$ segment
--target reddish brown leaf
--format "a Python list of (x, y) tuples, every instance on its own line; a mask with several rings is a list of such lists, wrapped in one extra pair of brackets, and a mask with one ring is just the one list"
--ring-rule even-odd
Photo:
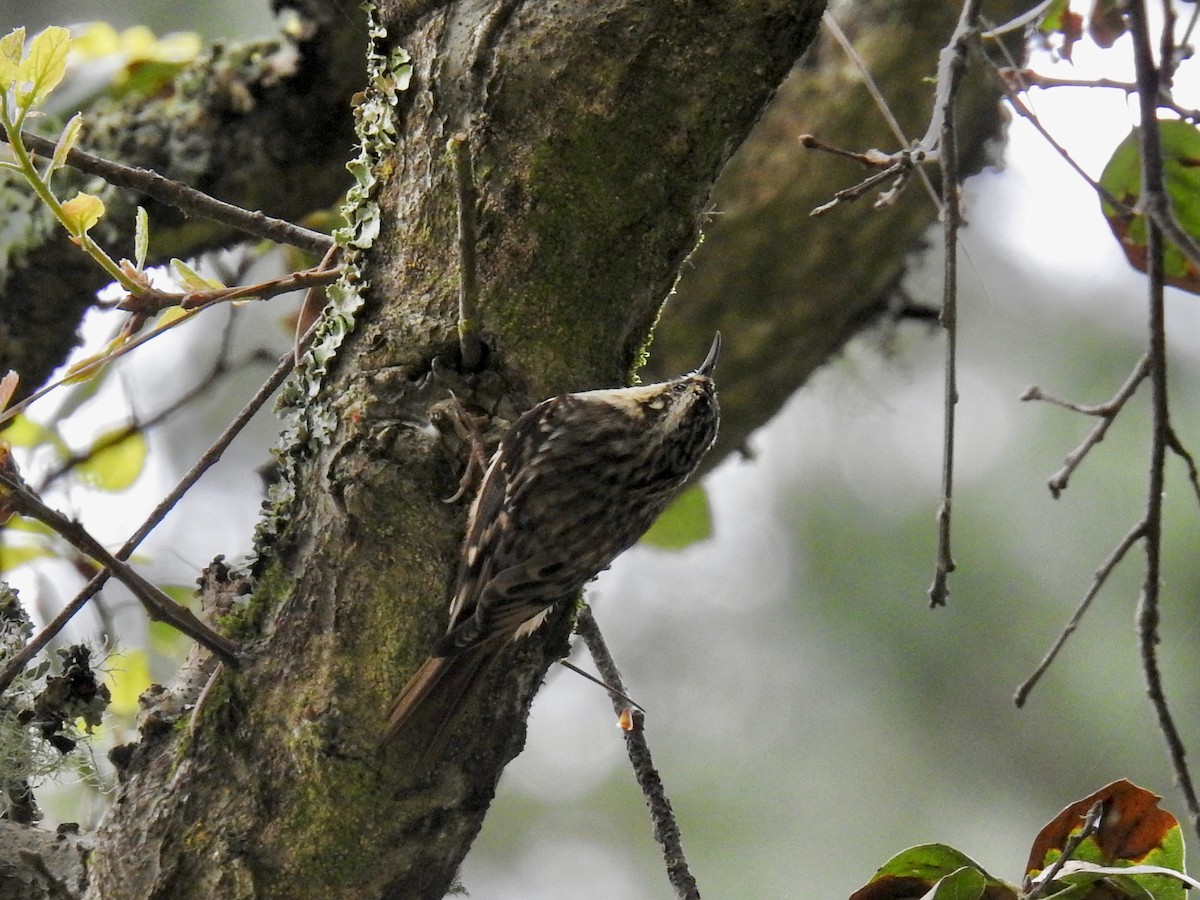
[(1087, 813), (1097, 801), (1104, 801), (1104, 811), (1099, 829), (1093, 837), (1103, 857), (1102, 862), (1109, 865), (1122, 861), (1136, 863), (1161, 846), (1168, 832), (1179, 826), (1172, 814), (1158, 808), (1160, 797), (1125, 780), (1120, 780), (1070, 805), (1042, 829), (1034, 842), (1027, 865), (1027, 872), (1033, 876), (1046, 866), (1048, 854), (1055, 850), (1060, 853), (1072, 832), (1078, 832)]
[(1093, 0), (1093, 4), (1089, 15), (1088, 32), (1097, 45), (1103, 48), (1109, 48), (1126, 32), (1127, 28), (1122, 11), (1122, 3), (1117, 0)]

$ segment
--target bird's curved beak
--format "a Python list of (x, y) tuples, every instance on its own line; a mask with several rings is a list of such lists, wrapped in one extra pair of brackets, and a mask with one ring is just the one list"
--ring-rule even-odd
[(712, 376), (721, 349), (722, 339), (721, 333), (719, 331), (715, 333), (714, 339), (706, 357), (702, 364), (696, 369), (694, 374), (702, 375), (708, 377)]

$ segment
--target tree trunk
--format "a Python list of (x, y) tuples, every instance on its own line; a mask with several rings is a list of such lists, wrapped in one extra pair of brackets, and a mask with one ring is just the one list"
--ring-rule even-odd
[[(585, 4), (454, 3), (408, 22), (411, 9), (387, 5), (379, 15), (389, 34), (377, 49), (386, 56), (401, 42), (413, 55), (413, 82), (395, 107), (396, 144), (378, 173), (379, 237), (363, 258), (357, 322), (321, 381), (311, 368), (300, 380), (321, 390), (304, 408), (290, 461), (292, 501), (277, 513), (280, 532), (263, 546), (251, 600), (235, 599), (225, 627), (248, 644), (243, 666), (218, 672), (191, 727), (162, 733), (133, 753), (93, 864), (90, 897), (441, 897), (480, 826), (503, 767), (522, 747), (527, 708), (547, 666), (564, 651), (567, 615), (502, 662), (435, 768), (425, 772), (401, 743), (382, 754), (376, 750), (389, 701), (445, 626), (445, 606), (462, 529), (463, 510), (440, 501), (453, 492), (459, 468), (424, 424), (449, 390), (507, 418), (535, 399), (561, 391), (621, 383), (633, 369), (680, 264), (692, 246), (712, 182), (815, 31), (823, 3), (776, 0), (677, 3), (660, 0), (594, 0)], [(460, 257), (455, 227), (458, 200), (446, 140), (462, 133), (473, 155), (480, 223), (477, 245), (480, 319), (488, 350), (486, 373), (454, 375)]]

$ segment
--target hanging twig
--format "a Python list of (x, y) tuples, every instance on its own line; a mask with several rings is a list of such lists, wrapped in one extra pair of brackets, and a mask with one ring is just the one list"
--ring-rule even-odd
[(1054, 661), (1070, 636), (1074, 633), (1091, 604), (1116, 567), (1136, 542), (1144, 536), (1145, 530), (1144, 522), (1140, 522), (1127, 533), (1094, 574), (1093, 582), (1080, 603), (1052, 645), (1030, 677), (1018, 687), (1014, 695), (1014, 703), (1018, 708), (1023, 707), (1030, 693)]
[[(1178, 784), (1188, 805), (1194, 829), (1200, 834), (1200, 803), (1188, 768), (1184, 745), (1166, 700), (1157, 655), (1161, 574), (1163, 503), (1165, 459), (1170, 437), (1164, 304), (1163, 236), (1159, 217), (1147, 214), (1147, 272), (1149, 285), (1148, 352), (1151, 385), (1152, 433), (1145, 525), (1146, 571), (1137, 614), (1140, 649), (1147, 690), (1167, 746)], [(1133, 44), (1139, 97), (1143, 200), (1148, 213), (1169, 209), (1164, 182), (1162, 153), (1157, 116), (1160, 74), (1154, 62), (1144, 0), (1131, 0), (1126, 7)]]
[(1048, 486), (1053, 498), (1058, 499), (1066, 488), (1071, 476), (1094, 446), (1102, 441), (1113, 421), (1140, 384), (1149, 375), (1149, 357), (1144, 354), (1115, 396), (1106, 403), (1094, 406), (1085, 406), (1048, 395), (1035, 386), (1028, 388), (1019, 398), (1024, 401), (1039, 400), (1079, 413), (1101, 418), (1079, 446), (1066, 457), (1064, 465), (1048, 481)]
[(943, 406), (944, 423), (943, 438), (942, 494), (937, 513), (937, 544), (934, 579), (928, 592), (931, 607), (945, 606), (949, 596), (948, 577), (955, 568), (951, 550), (951, 518), (953, 491), (955, 412), (958, 399), (956, 365), (957, 343), (957, 265), (958, 231), (962, 223), (959, 199), (959, 180), (954, 113), (954, 104), (965, 69), (970, 37), (974, 32), (981, 0), (966, 0), (954, 36), (940, 56), (939, 78), (933, 121), (922, 143), (928, 147), (933, 139), (934, 122), (939, 128), (937, 139), (942, 178), (944, 270), (942, 311), (939, 320), (946, 333)]
[[(653, 763), (644, 732), (644, 715), (640, 712), (632, 712), (632, 726), (625, 731), (626, 747), (635, 775), (650, 809), (655, 837), (662, 847), (668, 876), (679, 900), (699, 900), (700, 895), (697, 884), (689, 869), (683, 849), (679, 828), (660, 776)], [(612, 686), (622, 694), (626, 693), (623, 682), (589, 607), (585, 603), (576, 621), (575, 629), (587, 646), (605, 683)], [(612, 694), (614, 710), (620, 716), (629, 715), (629, 708), (619, 694)]]

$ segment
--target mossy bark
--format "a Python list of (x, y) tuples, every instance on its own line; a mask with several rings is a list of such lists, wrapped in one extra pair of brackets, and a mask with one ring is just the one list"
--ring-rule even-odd
[[(714, 179), (812, 37), (823, 3), (774, 0), (678, 3), (665, 0), (596, 0), (582, 5), (452, 3), (411, 22), (404, 7), (380, 9), (390, 36), (379, 49), (400, 41), (413, 57), (413, 79), (396, 108), (397, 144), (378, 172), (381, 236), (363, 258), (359, 318), (312, 403), (327, 410), (333, 433), (296, 444), (294, 498), (285, 524), (258, 574), (245, 663), (218, 673), (194, 722), (161, 734), (132, 756), (92, 868), (92, 897), (441, 897), (485, 816), (501, 771), (523, 744), (525, 714), (547, 666), (563, 652), (569, 621), (565, 614), (503, 661), (433, 770), (418, 767), (402, 741), (382, 754), (377, 747), (388, 702), (444, 627), (445, 606), (462, 529), (462, 509), (442, 502), (454, 489), (459, 469), (427, 422), (452, 385), (459, 396), (505, 418), (535, 399), (561, 391), (620, 383), (631, 369), (696, 233)], [(466, 136), (477, 172), (479, 316), (488, 351), (486, 373), (455, 373), (459, 263), (454, 175), (445, 147), (454, 135)]]

